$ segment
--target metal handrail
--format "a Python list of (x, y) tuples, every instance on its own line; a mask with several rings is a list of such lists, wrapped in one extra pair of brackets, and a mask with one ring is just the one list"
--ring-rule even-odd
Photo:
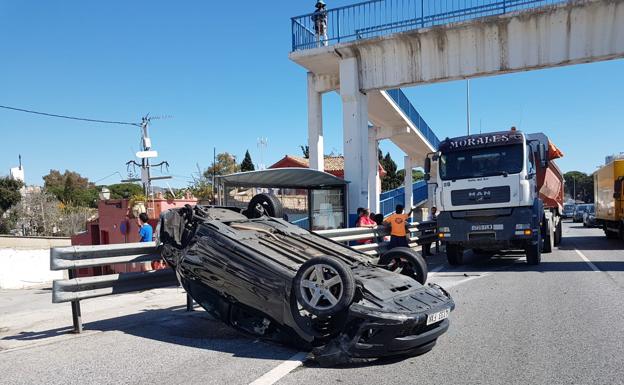
[(430, 127), (414, 107), (401, 89), (392, 89), (390, 90), (386, 90), (387, 95), (396, 103), (399, 108), (415, 126), (417, 129), (425, 138), (434, 149), (438, 148), (441, 140), (438, 138)]
[[(363, 39), (438, 25), (475, 19), (477, 18), (542, 7), (548, 5), (566, 2), (570, 0), (372, 0), (335, 8), (327, 10), (327, 27), (328, 37), (327, 41), (329, 45), (347, 41)], [(314, 24), (311, 18), (314, 12), (303, 15), (291, 17), (292, 31), (292, 51), (309, 49), (321, 46), (314, 32)]]

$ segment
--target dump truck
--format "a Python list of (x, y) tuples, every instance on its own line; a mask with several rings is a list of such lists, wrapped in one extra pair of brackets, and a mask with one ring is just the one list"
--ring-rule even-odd
[(615, 158), (593, 173), (594, 183), (595, 215), (596, 225), (602, 227), (607, 238), (617, 238), (624, 239), (624, 196), (623, 192), (624, 170), (624, 158), (619, 159)]
[(541, 252), (548, 253), (561, 242), (564, 187), (562, 173), (552, 160), (564, 156), (543, 133), (526, 134), (513, 128), (512, 130), (451, 138), (442, 141), (437, 152), (428, 154), (425, 160), (425, 178), (435, 185), (435, 203), (440, 213), (437, 218), (440, 241), (445, 245), (448, 262), (453, 265), (462, 264), (465, 249), (472, 249), (476, 253), (487, 254), (503, 250), (520, 249), (525, 251), (528, 264), (535, 265), (541, 263)]

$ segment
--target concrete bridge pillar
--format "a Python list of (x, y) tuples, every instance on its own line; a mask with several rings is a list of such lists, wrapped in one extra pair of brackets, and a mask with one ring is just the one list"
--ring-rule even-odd
[(413, 180), (412, 171), (414, 162), (410, 156), (404, 156), (404, 169), (405, 173), (404, 178), (404, 201), (405, 211), (408, 212), (410, 211), (413, 205)]
[(309, 158), (309, 166), (311, 169), (324, 171), (324, 148), (323, 133), (322, 110), (322, 94), (316, 90), (315, 78), (314, 74), (309, 72), (307, 75), (308, 95), (308, 136)]
[(348, 202), (349, 226), (355, 222), (357, 207), (367, 207), (369, 203), (369, 170), (368, 100), (368, 96), (360, 91), (360, 83), (357, 58), (347, 58), (341, 60), (339, 65), (340, 87), (340, 94), (343, 105), (343, 128), (345, 168), (345, 179), (351, 182), (349, 186)]
[(370, 127), (368, 131), (368, 194), (369, 198), (368, 203), (368, 208), (375, 213), (380, 213), (380, 204), (381, 184), (379, 172), (378, 157), (378, 142), (377, 137), (378, 127)]

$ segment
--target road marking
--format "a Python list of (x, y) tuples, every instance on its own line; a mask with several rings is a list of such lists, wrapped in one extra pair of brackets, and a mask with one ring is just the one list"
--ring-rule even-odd
[(469, 281), (481, 278), (488, 276), (492, 274), (491, 272), (488, 272), (484, 273), (480, 273), (477, 275), (471, 276), (467, 278), (458, 281), (447, 283), (446, 282), (443, 286), (444, 289), (449, 289), (453, 287), (457, 286)]
[(440, 265), (430, 270), (428, 276), (431, 277), (436, 275), (436, 273), (441, 271), (444, 267), (444, 265)]
[(307, 354), (306, 352), (299, 352), (288, 359), (273, 369), (251, 383), (249, 385), (271, 385), (275, 383), (298, 367), (302, 365), (305, 358)]
[(575, 249), (576, 253), (587, 263), (594, 272), (600, 272), (602, 271), (598, 269), (583, 253), (577, 249)]

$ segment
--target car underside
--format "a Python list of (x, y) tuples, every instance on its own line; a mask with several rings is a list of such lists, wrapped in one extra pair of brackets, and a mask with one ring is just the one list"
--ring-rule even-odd
[(178, 209), (170, 210), (162, 215), (159, 231), (163, 258), (174, 268), (180, 282), (191, 297), (213, 316), (236, 328), (252, 335), (311, 350), (313, 358), (323, 365), (342, 363), (354, 358), (373, 358), (402, 355), (416, 355), (430, 350), (449, 326), (448, 315), (455, 305), (449, 294), (437, 285), (425, 285), (426, 265), (420, 256), (411, 250), (391, 250), (374, 263), (372, 258), (345, 245), (320, 236), (279, 219), (265, 215), (272, 210), (251, 213), (252, 207), (245, 211), (229, 207), (203, 206), (188, 206)]

